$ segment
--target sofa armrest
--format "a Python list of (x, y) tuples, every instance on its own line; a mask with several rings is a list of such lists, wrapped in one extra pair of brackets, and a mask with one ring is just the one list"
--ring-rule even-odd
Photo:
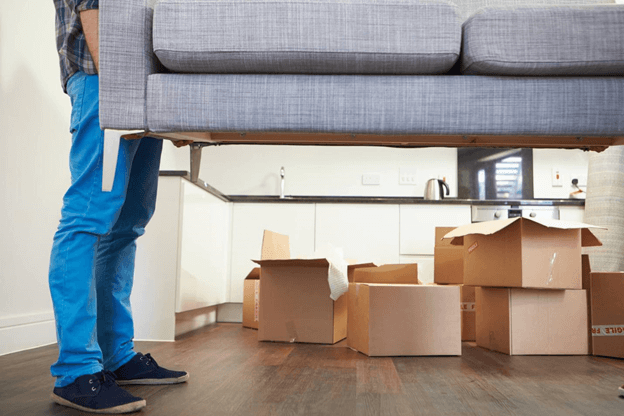
[(153, 6), (157, 0), (102, 0), (100, 4), (99, 50), (100, 58), (99, 86), (100, 100), (100, 123), (102, 129), (122, 129), (126, 130), (147, 129), (146, 112), (146, 91), (148, 75), (155, 73), (160, 65), (153, 52), (152, 43), (152, 28)]

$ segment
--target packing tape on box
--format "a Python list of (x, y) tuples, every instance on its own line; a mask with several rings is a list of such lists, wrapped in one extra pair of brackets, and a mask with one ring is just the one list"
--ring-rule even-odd
[(593, 325), (592, 328), (592, 336), (624, 336), (624, 325)]
[(475, 302), (462, 302), (461, 305), (461, 310), (464, 312), (474, 312), (475, 310)]
[(347, 274), (348, 268), (348, 264), (345, 260), (341, 249), (335, 247), (328, 243), (315, 251), (315, 257), (320, 258), (326, 258), (329, 263), (328, 274), (328, 282), (330, 289), (330, 298), (335, 301), (341, 296), (348, 291), (348, 279)]
[(553, 272), (557, 256), (557, 252), (554, 252), (552, 256), (550, 262), (548, 277), (546, 284), (547, 286), (553, 283)]
[(293, 321), (288, 321), (286, 324), (287, 335), (290, 343), (295, 343), (297, 340), (297, 333), (295, 325)]

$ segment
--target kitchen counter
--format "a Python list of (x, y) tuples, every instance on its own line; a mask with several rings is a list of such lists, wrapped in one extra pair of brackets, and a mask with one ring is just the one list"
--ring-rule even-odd
[[(281, 198), (277, 195), (225, 195), (201, 180), (196, 185), (225, 201), (237, 203), (341, 203), (364, 204), (431, 204), (472, 205), (485, 205), (534, 206), (584, 206), (585, 202), (583, 199), (542, 199), (520, 200), (483, 200), (448, 198), (441, 200), (426, 200), (422, 197), (390, 196), (324, 196), (290, 195)], [(159, 176), (180, 176), (190, 181), (190, 174), (186, 171), (161, 171)]]

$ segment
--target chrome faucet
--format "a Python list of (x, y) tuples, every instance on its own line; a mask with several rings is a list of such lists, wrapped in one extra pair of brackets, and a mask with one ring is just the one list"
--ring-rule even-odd
[(285, 175), (285, 171), (284, 167), (281, 167), (280, 171), (281, 183), (281, 190), (280, 199), (284, 199), (285, 197), (284, 193)]

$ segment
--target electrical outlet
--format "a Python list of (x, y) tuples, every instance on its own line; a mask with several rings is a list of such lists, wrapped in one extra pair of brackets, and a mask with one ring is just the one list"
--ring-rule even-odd
[(399, 177), (399, 185), (415, 185), (417, 182), (417, 173), (415, 168), (400, 168)]
[(563, 185), (563, 181), (561, 171), (559, 168), (553, 167), (552, 170), (552, 186), (555, 187), (562, 187)]
[(378, 173), (366, 173), (362, 175), (362, 184), (365, 185), (380, 185), (381, 179), (380, 174)]

